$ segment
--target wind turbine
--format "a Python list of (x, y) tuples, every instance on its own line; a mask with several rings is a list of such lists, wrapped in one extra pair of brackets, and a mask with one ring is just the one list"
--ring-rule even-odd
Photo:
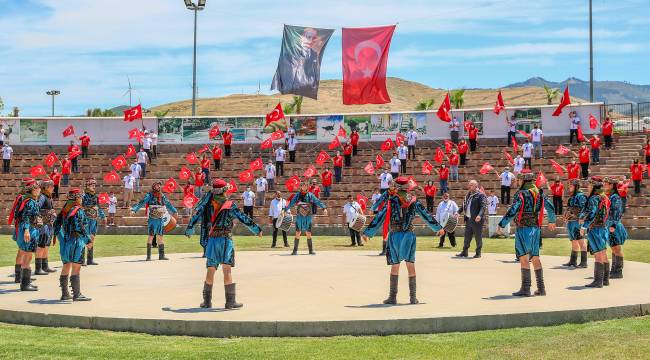
[(129, 96), (129, 106), (132, 107), (132, 93), (134, 89), (131, 84), (129, 76), (127, 75), (128, 84), (128, 88), (124, 94), (121, 96), (124, 97), (127, 93)]

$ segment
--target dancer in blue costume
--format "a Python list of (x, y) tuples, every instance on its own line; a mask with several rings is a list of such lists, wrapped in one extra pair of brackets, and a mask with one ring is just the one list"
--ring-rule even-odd
[(23, 196), (16, 199), (10, 217), (10, 224), (14, 220), (15, 226), (15, 230), (13, 234), (13, 238), (17, 243), (19, 250), (20, 274), (16, 273), (17, 279), (20, 279), (20, 291), (37, 291), (39, 288), (31, 284), (31, 276), (32, 272), (30, 267), (32, 255), (36, 250), (39, 237), (39, 233), (38, 229), (42, 221), (39, 210), (38, 201), (41, 189), (37, 181), (33, 179), (23, 179)]
[(419, 201), (409, 193), (409, 179), (405, 177), (398, 177), (391, 185), (384, 199), (386, 203), (363, 232), (364, 239), (374, 236), (381, 227), (387, 239), (386, 253), (387, 263), (391, 266), (389, 295), (383, 304), (396, 304), (400, 263), (405, 260), (409, 278), (410, 304), (419, 304), (416, 294), (416, 274), (415, 267), (416, 237), (413, 228), (413, 222), (417, 214), (434, 232), (441, 236), (445, 233), (441, 226)]
[(39, 239), (37, 245), (35, 265), (35, 275), (47, 275), (52, 272), (56, 272), (56, 270), (50, 269), (48, 260), (49, 254), (49, 248), (52, 244), (54, 235), (53, 226), (57, 214), (54, 208), (52, 196), (54, 189), (54, 182), (51, 180), (43, 180), (38, 183), (41, 189), (41, 193), (38, 200), (39, 209), (42, 220), (42, 224), (39, 230)]
[(215, 272), (220, 264), (223, 268), (225, 297), (225, 309), (241, 308), (243, 304), (236, 302), (236, 285), (232, 279), (232, 268), (235, 264), (235, 254), (234, 245), (231, 235), (233, 224), (235, 218), (245, 225), (251, 232), (261, 237), (263, 231), (252, 219), (240, 211), (234, 202), (227, 198), (226, 193), (230, 187), (223, 179), (214, 179), (213, 184), (213, 189), (205, 195), (195, 209), (194, 213), (187, 226), (185, 234), (188, 238), (193, 235), (195, 226), (200, 219), (202, 223), (202, 228), (209, 229), (206, 236), (200, 235), (200, 244), (204, 247), (207, 260), (207, 270), (203, 290), (203, 301), (199, 306), (203, 308), (212, 308), (212, 291)]
[(530, 265), (531, 259), (535, 270), (537, 289), (534, 294), (538, 296), (546, 296), (542, 265), (539, 255), (541, 234), (541, 229), (545, 210), (548, 217), (548, 226), (550, 230), (554, 230), (556, 221), (555, 210), (551, 200), (541, 193), (534, 183), (536, 177), (529, 169), (525, 169), (516, 176), (520, 184), (520, 188), (514, 196), (512, 204), (499, 223), (498, 234), (514, 219), (517, 226), (515, 238), (516, 255), (520, 262), (521, 274), (521, 289), (511, 295), (530, 297), (531, 277)]
[(90, 238), (90, 245), (87, 250), (87, 257), (85, 265), (99, 265), (94, 262), (94, 243), (98, 225), (98, 219), (101, 219), (106, 225), (106, 217), (104, 211), (99, 205), (98, 195), (96, 193), (96, 187), (97, 183), (95, 179), (91, 178), (86, 180), (82, 203), (82, 204), (86, 218), (86, 222), (87, 232)]
[[(86, 301), (92, 300), (81, 293), (80, 286), (80, 273), (83, 262), (83, 252), (92, 246), (90, 234), (87, 230), (87, 219), (82, 206), (83, 198), (83, 193), (79, 188), (74, 188), (69, 191), (66, 202), (61, 211), (57, 216), (54, 225), (54, 230), (55, 238), (58, 238), (60, 250), (60, 255), (63, 265), (60, 276), (61, 300)], [(73, 296), (70, 295), (68, 285), (68, 278), (73, 290)]]
[(158, 250), (159, 260), (169, 260), (165, 256), (165, 248), (163, 234), (163, 218), (165, 214), (165, 207), (173, 217), (177, 217), (177, 210), (169, 201), (166, 196), (162, 193), (162, 182), (156, 181), (152, 186), (152, 190), (146, 194), (142, 200), (136, 204), (132, 206), (131, 211), (133, 215), (144, 206), (146, 206), (148, 215), (147, 226), (148, 230), (147, 251), (146, 261), (151, 261), (151, 251), (153, 239), (156, 238), (158, 243)]
[(282, 210), (285, 212), (292, 208), (295, 205), (297, 205), (297, 214), (295, 218), (295, 223), (296, 231), (293, 251), (290, 255), (297, 255), (299, 242), (302, 232), (305, 232), (307, 239), (308, 250), (310, 255), (316, 255), (313, 249), (312, 234), (313, 217), (312, 206), (314, 205), (324, 209), (323, 215), (327, 216), (327, 207), (312, 193), (308, 191), (309, 187), (309, 182), (303, 182), (300, 186), (300, 190), (294, 194), (287, 206)]
[(592, 283), (586, 285), (586, 287), (599, 288), (609, 285), (609, 262), (607, 256), (607, 248), (610, 233), (607, 225), (610, 205), (610, 200), (603, 190), (603, 179), (598, 176), (592, 176), (589, 181), (589, 195), (587, 203), (580, 217), (583, 219), (580, 231), (583, 237), (587, 232), (588, 246), (590, 253), (595, 256), (594, 279)]
[[(566, 210), (564, 213), (564, 217), (566, 222), (567, 230), (571, 244), (572, 249), (569, 262), (562, 266), (570, 267), (587, 268), (587, 248), (585, 240), (580, 234), (580, 226), (579, 217), (583, 210), (587, 202), (587, 197), (580, 189), (580, 180), (576, 179), (572, 179), (569, 185), (569, 190), (571, 194), (568, 200)], [(577, 260), (578, 252), (580, 252), (580, 264), (577, 264)]]
[(628, 236), (627, 232), (621, 221), (623, 214), (623, 204), (621, 196), (618, 193), (617, 186), (620, 180), (606, 176), (604, 180), (604, 189), (608, 195), (610, 200), (610, 206), (607, 224), (609, 231), (609, 244), (612, 250), (612, 261), (610, 275), (610, 279), (619, 279), (623, 278), (623, 252), (622, 248)]

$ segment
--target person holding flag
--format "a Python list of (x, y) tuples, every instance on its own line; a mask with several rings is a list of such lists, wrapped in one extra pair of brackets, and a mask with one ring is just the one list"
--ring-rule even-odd
[(457, 149), (452, 149), (451, 153), (448, 157), (450, 168), (450, 180), (454, 180), (459, 183), (459, 173), (458, 169), (459, 165), (459, 156), (457, 153)]
[(217, 144), (219, 143), (215, 144), (211, 150), (213, 160), (214, 164), (215, 170), (220, 170), (220, 164), (222, 156), (222, 150), (219, 144)]
[(350, 137), (350, 142), (352, 146), (353, 150), (353, 155), (356, 156), (358, 155), (358, 145), (360, 137), (358, 133), (358, 131), (356, 127), (352, 130)]
[(78, 138), (81, 144), (81, 149), (82, 155), (81, 153), (82, 158), (88, 158), (89, 154), (89, 148), (91, 140), (90, 136), (88, 135), (87, 131), (84, 131), (82, 136)]
[(472, 123), (470, 123), (467, 130), (470, 144), (470, 151), (473, 152), (477, 151), (477, 142), (479, 133), (479, 129)]
[(427, 212), (428, 211), (432, 213), (433, 213), (434, 209), (434, 205), (435, 197), (437, 192), (437, 188), (434, 184), (434, 181), (428, 179), (427, 183), (423, 189), (425, 195)]
[(276, 168), (271, 159), (270, 158), (265, 168), (265, 175), (268, 186), (269, 191), (271, 191), (275, 189)]
[(336, 151), (336, 156), (332, 158), (333, 165), (334, 171), (334, 179), (335, 183), (340, 183), (342, 180), (342, 176), (343, 158), (340, 153), (340, 151)]
[(591, 147), (591, 156), (592, 160), (595, 165), (599, 165), (600, 153), (600, 148), (602, 144), (602, 142), (600, 138), (597, 134), (594, 134), (589, 140)]
[(609, 151), (612, 147), (613, 125), (613, 124), (612, 120), (608, 117), (607, 116), (605, 120), (601, 125), (602, 133), (604, 140), (605, 149)]
[[(587, 247), (584, 239), (580, 232), (580, 228), (579, 217), (587, 203), (587, 197), (580, 189), (580, 182), (577, 178), (569, 181), (569, 191), (571, 194), (567, 202), (567, 207), (564, 213), (564, 217), (568, 234), (572, 249), (569, 262), (562, 266), (570, 267), (587, 268)], [(577, 264), (578, 251), (580, 254), (580, 264)]]
[(621, 221), (623, 214), (623, 205), (622, 200), (618, 192), (617, 186), (619, 182), (616, 178), (606, 177), (603, 180), (605, 193), (609, 196), (610, 204), (607, 220), (607, 224), (609, 231), (609, 245), (612, 251), (612, 261), (610, 275), (610, 279), (619, 279), (623, 278), (623, 264), (624, 260), (622, 247), (628, 236), (627, 232)]
[(507, 140), (507, 146), (510, 147), (512, 146), (512, 141), (514, 137), (515, 139), (516, 133), (517, 120), (515, 115), (512, 115), (509, 120), (506, 118), (507, 125), (509, 130), (508, 129)]
[(177, 218), (177, 210), (162, 192), (162, 182), (156, 180), (152, 186), (151, 191), (146, 194), (142, 200), (131, 207), (131, 214), (133, 215), (144, 206), (148, 215), (147, 224), (148, 233), (147, 248), (147, 255), (146, 260), (151, 262), (151, 253), (152, 243), (155, 237), (158, 249), (159, 260), (169, 260), (165, 256), (165, 250), (163, 224), (163, 218), (167, 210), (175, 218)]
[(67, 157), (72, 160), (71, 168), (72, 166), (72, 172), (77, 173), (79, 172), (78, 163), (78, 159), (79, 151), (77, 145), (76, 145), (74, 140), (71, 140), (69, 145), (67, 149), (68, 153)]
[(581, 176), (583, 180), (587, 179), (589, 176), (590, 154), (590, 152), (586, 144), (582, 144), (578, 152), (579, 153), (572, 152), (573, 156), (578, 157), (581, 169)]
[(569, 114), (569, 119), (571, 123), (570, 128), (570, 144), (573, 144), (573, 140), (575, 136), (575, 138), (577, 143), (579, 143), (578, 134), (578, 128), (580, 128), (581, 124), (581, 120), (576, 111), (571, 111)]
[(295, 219), (295, 224), (296, 230), (293, 250), (291, 255), (297, 255), (299, 243), (302, 232), (304, 232), (307, 238), (307, 243), (310, 255), (315, 255), (313, 248), (312, 237), (311, 233), (312, 229), (313, 216), (311, 208), (313, 204), (325, 210), (322, 212), (327, 217), (327, 206), (324, 204), (309, 191), (309, 183), (305, 181), (300, 184), (300, 190), (294, 194), (288, 204), (284, 207), (283, 211), (287, 213), (295, 204), (297, 207), (297, 213)]
[(406, 174), (407, 170), (407, 159), (409, 154), (409, 150), (407, 146), (403, 143), (397, 148), (397, 150), (398, 158), (400, 162), (401, 168), (401, 172), (402, 174)]
[(610, 206), (610, 200), (603, 188), (603, 178), (599, 176), (592, 176), (589, 180), (588, 197), (587, 202), (580, 216), (582, 223), (580, 229), (580, 236), (584, 238), (587, 234), (589, 252), (595, 257), (594, 278), (593, 282), (584, 286), (592, 288), (601, 288), (609, 285), (610, 270), (607, 255), (607, 246), (609, 241), (610, 233), (607, 224)]
[(434, 169), (434, 171), (438, 174), (439, 178), (439, 194), (441, 195), (444, 193), (449, 191), (448, 186), (449, 173), (449, 168), (446, 167), (446, 164), (442, 163), (439, 169)]
[(412, 125), (406, 135), (406, 137), (408, 148), (409, 159), (415, 160), (416, 158), (416, 152), (415, 154), (416, 146), (416, 142), (418, 138), (417, 132), (413, 129)]
[(641, 183), (643, 179), (644, 168), (643, 164), (639, 164), (639, 159), (634, 159), (634, 160), (630, 167), (631, 178), (634, 184), (634, 194), (638, 196), (641, 192)]
[(564, 186), (560, 178), (560, 176), (556, 176), (554, 183), (551, 185), (547, 184), (548, 189), (551, 191), (553, 198), (553, 204), (555, 211), (556, 216), (563, 214), (563, 204)]
[(224, 133), (222, 135), (224, 146), (225, 154), (226, 158), (231, 156), (231, 149), (233, 137), (232, 133), (230, 130), (230, 128), (226, 128)]
[(321, 175), (322, 182), (323, 188), (323, 197), (327, 200), (330, 196), (331, 189), (332, 185), (332, 179), (333, 175), (331, 171), (330, 172), (329, 167), (326, 167), (324, 172)]
[[(87, 254), (87, 260), (85, 265), (99, 265), (94, 262), (94, 243), (97, 232), (98, 219), (101, 219), (106, 226), (106, 216), (103, 210), (99, 205), (99, 201), (96, 189), (97, 181), (93, 178), (86, 179), (82, 203), (86, 219), (87, 233), (90, 238)], [(84, 254), (82, 254), (82, 261), (84, 258)]]
[(353, 146), (346, 142), (342, 145), (343, 149), (343, 153), (346, 167), (350, 167), (351, 165), (352, 156), (353, 152)]
[(275, 151), (275, 172), (276, 176), (284, 176), (284, 164), (286, 157), (286, 150), (281, 147), (278, 147)]
[(459, 135), (460, 123), (457, 117), (458, 116), (454, 116), (450, 122), (449, 125), (450, 134), (450, 138), (453, 143), (457, 145), (459, 142)]

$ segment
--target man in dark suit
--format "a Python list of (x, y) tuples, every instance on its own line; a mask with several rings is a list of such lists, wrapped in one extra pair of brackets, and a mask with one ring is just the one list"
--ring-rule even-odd
[(468, 252), (473, 236), (476, 240), (476, 251), (474, 258), (481, 258), (482, 240), (482, 231), (487, 212), (487, 199), (485, 195), (479, 191), (478, 182), (475, 180), (470, 180), (468, 184), (468, 192), (458, 212), (464, 215), (465, 225), (464, 244), (462, 252), (456, 255), (459, 257), (468, 257)]

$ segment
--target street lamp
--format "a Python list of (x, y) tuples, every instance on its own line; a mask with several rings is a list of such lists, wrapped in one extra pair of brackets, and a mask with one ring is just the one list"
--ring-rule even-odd
[(54, 97), (60, 94), (60, 91), (58, 90), (50, 90), (46, 92), (46, 94), (52, 97), (52, 111), (51, 116), (54, 117)]
[(191, 0), (184, 0), (185, 5), (187, 9), (194, 12), (194, 37), (193, 60), (193, 83), (192, 106), (192, 116), (196, 115), (196, 59), (197, 35), (197, 15), (198, 11), (203, 10), (206, 4), (206, 0), (199, 0), (196, 4)]

